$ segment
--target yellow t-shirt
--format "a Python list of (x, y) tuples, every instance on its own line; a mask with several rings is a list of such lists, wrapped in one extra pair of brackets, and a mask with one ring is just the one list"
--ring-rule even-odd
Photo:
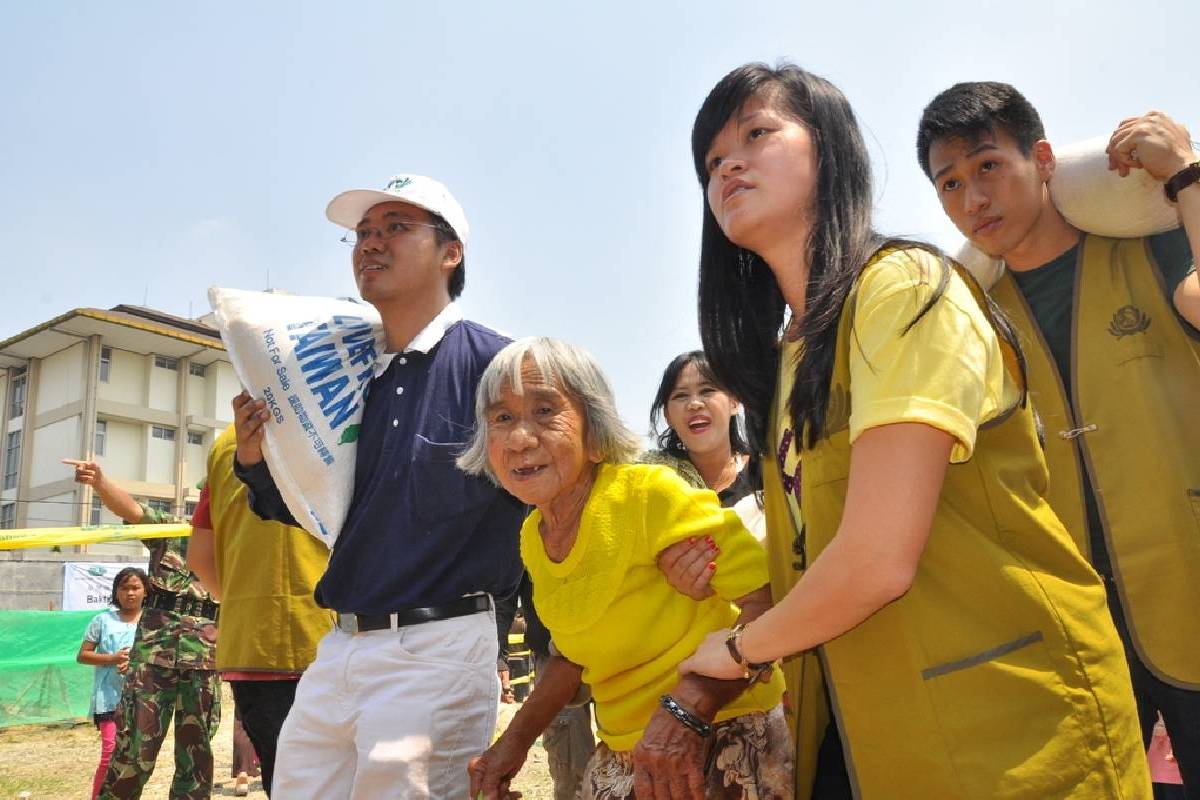
[[(636, 745), (662, 694), (670, 694), (679, 679), (677, 665), (694, 652), (707, 633), (733, 625), (739, 613), (732, 601), (768, 584), (764, 549), (745, 529), (735, 511), (721, 508), (716, 493), (691, 487), (668, 466), (632, 464), (624, 465), (602, 464), (584, 510), (576, 540), (565, 560), (556, 564), (547, 557), (538, 527), (543, 516), (536, 510), (523, 523), (520, 552), (533, 583), (535, 605), (559, 652), (583, 668), (583, 680), (592, 687), (600, 738), (615, 751), (628, 751)], [(697, 602), (671, 588), (655, 561), (661, 550), (688, 537), (711, 535), (720, 549), (712, 586), (717, 595)], [(768, 711), (780, 702), (783, 680), (776, 669), (769, 684), (756, 684), (725, 707), (715, 718), (720, 721), (754, 711)]]
[[(1019, 400), (1019, 387), (1007, 378), (998, 336), (962, 278), (952, 270), (944, 294), (909, 331), (903, 331), (934, 294), (943, 268), (935, 255), (920, 249), (884, 251), (864, 269), (857, 291), (848, 302), (856, 302), (850, 357), (850, 397), (829, 397), (831, 411), (840, 403), (848, 406), (851, 445), (866, 429), (901, 422), (920, 422), (944, 431), (957, 438), (950, 457), (951, 464), (970, 460), (979, 426), (1014, 406)], [(783, 342), (776, 402), (777, 455), (794, 520), (799, 522), (799, 457), (793, 440), (796, 435), (786, 406), (794, 383), (794, 369), (803, 350), (803, 341)]]

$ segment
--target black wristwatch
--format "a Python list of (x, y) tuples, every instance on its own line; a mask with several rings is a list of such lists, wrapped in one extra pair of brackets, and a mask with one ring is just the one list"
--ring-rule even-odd
[(1200, 159), (1182, 169), (1165, 182), (1164, 189), (1167, 199), (1173, 203), (1177, 202), (1178, 193), (1185, 188), (1200, 180)]

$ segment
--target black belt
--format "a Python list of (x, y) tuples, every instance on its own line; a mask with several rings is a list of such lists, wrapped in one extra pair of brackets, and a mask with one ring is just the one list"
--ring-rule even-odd
[(159, 609), (176, 613), (186, 616), (202, 617), (216, 621), (219, 615), (220, 604), (210, 599), (202, 599), (158, 588), (154, 588), (143, 604), (147, 607)]
[(490, 595), (479, 594), (465, 597), (437, 606), (412, 608), (389, 614), (377, 615), (363, 615), (348, 613), (338, 613), (336, 625), (339, 630), (348, 633), (356, 633), (379, 630), (393, 629), (412, 625), (464, 616), (488, 610), (491, 606)]

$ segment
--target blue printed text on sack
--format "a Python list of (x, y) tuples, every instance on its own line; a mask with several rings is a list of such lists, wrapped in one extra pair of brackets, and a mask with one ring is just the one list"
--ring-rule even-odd
[[(372, 378), (377, 354), (371, 325), (359, 316), (334, 316), (330, 321), (318, 323), (311, 321), (288, 324), (289, 337), (295, 344), (294, 354), (306, 385), (332, 430), (336, 431), (358, 411), (366, 387)], [(344, 374), (357, 367), (359, 371), (350, 375)], [(343, 354), (339, 352), (339, 342), (347, 363), (343, 365)]]

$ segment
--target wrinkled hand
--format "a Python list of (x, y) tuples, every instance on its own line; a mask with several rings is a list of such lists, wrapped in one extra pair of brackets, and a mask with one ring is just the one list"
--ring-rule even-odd
[(237, 445), (235, 458), (244, 467), (254, 466), (263, 460), (262, 444), (265, 433), (265, 423), (271, 418), (264, 399), (254, 400), (247, 391), (243, 391), (232, 399), (232, 404)]
[(95, 461), (64, 458), (61, 463), (74, 467), (74, 482), (96, 487), (104, 483), (104, 474), (99, 464)]
[(702, 538), (693, 537), (670, 546), (660, 552), (657, 559), (659, 568), (671, 586), (677, 591), (694, 600), (702, 600), (715, 594), (710, 584), (716, 569), (715, 558), (721, 552), (710, 535)]
[(1118, 171), (1123, 178), (1133, 169), (1142, 168), (1159, 181), (1165, 181), (1198, 158), (1193, 151), (1189, 132), (1186, 127), (1159, 111), (1150, 111), (1145, 115), (1123, 119), (1112, 135), (1106, 150), (1109, 157), (1109, 169)]
[(519, 792), (512, 792), (509, 787), (511, 782), (525, 762), (529, 750), (509, 744), (508, 737), (502, 736), (489, 749), (482, 754), (470, 760), (467, 767), (470, 778), (470, 786), (469, 793), (471, 800), (476, 800), (481, 796), (487, 800), (515, 800), (523, 795)]
[(632, 752), (634, 771), (634, 795), (640, 800), (703, 800), (705, 793), (704, 765), (707, 741), (685, 726), (664, 709), (658, 708), (646, 727), (642, 737)]
[(510, 671), (508, 669), (498, 670), (501, 687), (500, 702), (507, 704), (511, 704), (516, 702), (515, 693), (511, 685)]
[(725, 642), (730, 630), (724, 629), (707, 635), (695, 653), (680, 664), (678, 669), (681, 674), (694, 673), (710, 677), (729, 680), (740, 679), (744, 674), (743, 668), (735, 662)]

